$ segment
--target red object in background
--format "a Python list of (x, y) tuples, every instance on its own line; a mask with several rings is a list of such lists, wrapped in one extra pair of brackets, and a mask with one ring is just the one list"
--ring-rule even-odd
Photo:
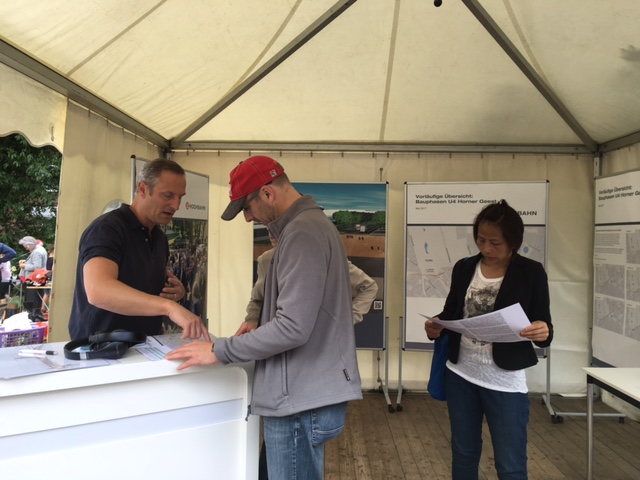
[[(36, 325), (39, 327), (46, 327), (44, 332), (43, 339), (43, 343), (48, 341), (49, 326), (48, 322), (36, 322)], [(48, 314), (44, 317), (48, 319)]]

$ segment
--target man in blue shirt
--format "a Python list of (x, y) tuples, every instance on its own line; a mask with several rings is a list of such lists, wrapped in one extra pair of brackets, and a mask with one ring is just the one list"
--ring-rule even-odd
[(120, 329), (155, 335), (162, 333), (162, 322), (165, 316), (183, 329), (182, 338), (196, 339), (202, 337), (209, 341), (209, 336), (205, 326), (199, 317), (190, 312), (178, 303), (185, 294), (185, 288), (176, 276), (167, 269), (169, 250), (167, 237), (156, 225), (167, 225), (180, 206), (181, 200), (186, 193), (186, 176), (184, 171), (175, 161), (158, 159), (145, 165), (138, 179), (136, 196), (130, 206), (125, 204), (117, 209), (102, 215), (92, 222), (82, 235), (80, 242), (73, 305), (69, 325), (69, 332), (72, 340), (88, 337), (98, 332), (109, 332)]

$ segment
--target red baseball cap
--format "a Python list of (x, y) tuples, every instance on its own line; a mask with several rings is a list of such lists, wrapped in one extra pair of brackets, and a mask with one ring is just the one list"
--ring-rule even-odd
[(242, 162), (230, 172), (229, 190), (230, 202), (221, 217), (224, 220), (232, 220), (243, 208), (245, 200), (248, 195), (274, 180), (284, 173), (284, 168), (272, 158), (265, 156), (253, 156)]

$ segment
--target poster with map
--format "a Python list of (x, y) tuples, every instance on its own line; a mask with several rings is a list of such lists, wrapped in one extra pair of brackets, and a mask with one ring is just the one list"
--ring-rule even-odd
[(593, 364), (601, 366), (630, 367), (640, 367), (640, 171), (636, 170), (596, 179), (595, 205), (594, 260), (594, 292), (592, 346)]
[(404, 350), (431, 350), (433, 345), (424, 332), (424, 316), (436, 316), (442, 309), (451, 284), (451, 272), (457, 260), (477, 254), (478, 250), (473, 237), (472, 225), (476, 215), (484, 206), (504, 199), (519, 212), (525, 224), (524, 241), (518, 253), (546, 265), (547, 181), (533, 182), (515, 182), (441, 183), (406, 183), (405, 188), (405, 280)]

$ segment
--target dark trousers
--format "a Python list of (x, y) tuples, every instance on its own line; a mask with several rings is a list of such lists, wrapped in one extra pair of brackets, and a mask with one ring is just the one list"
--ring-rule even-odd
[(258, 480), (268, 480), (267, 460), (266, 449), (265, 445), (263, 440), (261, 445), (259, 461), (259, 475)]
[(25, 285), (23, 292), (25, 292), (24, 309), (28, 312), (34, 312), (32, 311), (40, 312), (41, 304), (42, 304), (42, 300), (39, 295), (37, 290), (28, 289)]

